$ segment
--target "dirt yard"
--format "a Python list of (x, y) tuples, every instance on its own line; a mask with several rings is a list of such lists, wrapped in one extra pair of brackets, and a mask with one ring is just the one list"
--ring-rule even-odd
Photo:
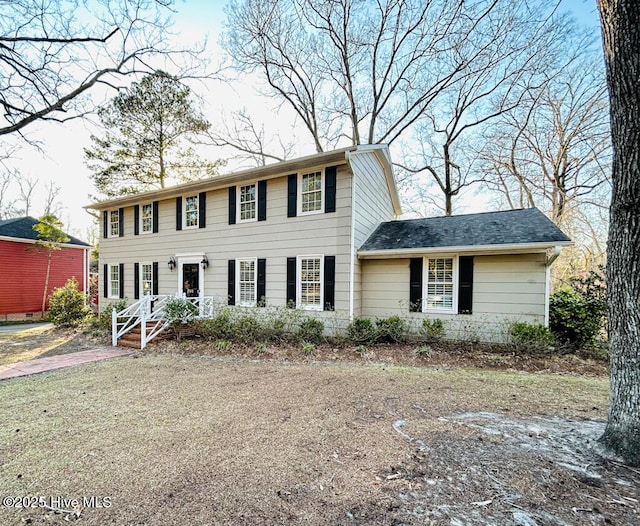
[(518, 359), (488, 354), (471, 367), (470, 358), (454, 353), (404, 356), (415, 365), (390, 365), (400, 360), (386, 347), (344, 352), (345, 360), (332, 360), (332, 348), (290, 356), (294, 351), (247, 347), (244, 352), (217, 349), (203, 357), (197, 343), (167, 343), (143, 354), (0, 383), (0, 489), (3, 497), (0, 524), (174, 525), (247, 524), (377, 525), (450, 524), (578, 525), (582, 524), (640, 524), (640, 472), (602, 458), (592, 449), (606, 415), (608, 382), (603, 369), (583, 361), (561, 366), (556, 361), (534, 362), (516, 369)]

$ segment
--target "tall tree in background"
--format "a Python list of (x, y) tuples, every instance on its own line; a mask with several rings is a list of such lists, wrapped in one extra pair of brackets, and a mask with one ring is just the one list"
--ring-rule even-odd
[(45, 214), (39, 218), (39, 222), (33, 226), (33, 230), (37, 232), (37, 238), (34, 249), (46, 252), (47, 258), (47, 264), (41, 309), (41, 317), (44, 318), (49, 282), (51, 264), (53, 252), (62, 248), (60, 245), (69, 241), (69, 237), (62, 231), (63, 225), (54, 214)]
[(319, 151), (339, 144), (402, 143), (400, 163), (413, 186), (431, 184), (441, 196), (440, 207), (451, 215), (455, 195), (481, 178), (472, 170), (479, 137), (490, 123), (522, 104), (529, 92), (545, 84), (550, 66), (559, 69), (563, 43), (573, 32), (566, 18), (555, 16), (557, 5), (538, 1), (484, 0), (473, 2), (453, 2), (446, 0), (386, 0), (379, 2), (368, 0), (239, 0), (228, 5), (227, 30), (222, 43), (241, 72), (261, 74), (266, 95), (294, 110)]
[(635, 0), (599, 0), (611, 111), (611, 126), (613, 146), (612, 196), (610, 212), (607, 267), (609, 323), (609, 343), (611, 372), (610, 405), (607, 426), (600, 442), (632, 465), (640, 466), (640, 93), (638, 87), (640, 64), (640, 4)]
[(588, 46), (588, 42), (579, 41), (580, 46), (571, 62), (544, 84), (541, 89), (531, 93), (519, 107), (504, 114), (487, 133), (486, 141), (493, 146), (478, 153), (485, 184), (502, 195), (503, 201), (509, 208), (523, 208), (536, 206), (546, 212), (550, 219), (565, 229), (572, 212), (578, 205), (592, 204), (605, 207), (596, 196), (601, 187), (608, 192), (611, 161), (611, 146), (606, 83), (602, 62)]
[[(174, 0), (58, 0), (51, 2), (35, 2), (31, 0), (0, 0), (0, 108), (0, 136), (15, 133), (22, 134), (34, 122), (46, 120), (61, 122), (82, 115), (92, 108), (87, 94), (97, 86), (114, 87), (125, 76), (135, 72), (150, 70), (147, 63), (155, 56), (172, 54), (165, 44)], [(182, 57), (187, 59), (190, 53), (183, 52)]]
[(197, 156), (191, 145), (196, 138), (206, 132), (210, 125), (197, 110), (191, 97), (190, 89), (176, 78), (162, 71), (158, 71), (145, 77), (114, 98), (109, 105), (99, 110), (99, 116), (105, 131), (103, 137), (91, 136), (92, 147), (85, 149), (85, 158), (88, 166), (92, 171), (91, 177), (98, 191), (108, 198), (156, 188), (164, 188), (169, 179), (175, 182), (192, 180), (209, 175), (215, 175), (220, 162), (210, 162), (202, 160)]

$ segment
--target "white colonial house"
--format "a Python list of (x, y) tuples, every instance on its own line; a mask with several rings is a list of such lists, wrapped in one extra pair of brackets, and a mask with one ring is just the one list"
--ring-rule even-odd
[(182, 293), (210, 312), (221, 304), (250, 309), (286, 305), (321, 317), (330, 315), (347, 323), (355, 317), (379, 318), (397, 314), (414, 321), (429, 317), (445, 320), (452, 337), (472, 330), (479, 340), (500, 340), (507, 325), (516, 321), (547, 323), (550, 265), (562, 248), (572, 242), (537, 209), (529, 209), (424, 219), (398, 220), (401, 210), (388, 149), (385, 145), (356, 146), (93, 204), (87, 207), (101, 212), (103, 238), (100, 244), (100, 308), (124, 297), (132, 304), (129, 313), (141, 312), (138, 306), (153, 300), (157, 311), (162, 298)]

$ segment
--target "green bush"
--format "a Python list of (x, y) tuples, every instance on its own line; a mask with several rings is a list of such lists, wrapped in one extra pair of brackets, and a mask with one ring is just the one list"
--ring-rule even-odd
[(347, 329), (347, 336), (353, 343), (360, 344), (370, 344), (375, 342), (378, 338), (378, 331), (371, 320), (363, 318), (355, 318), (349, 325)]
[(111, 303), (102, 310), (97, 319), (93, 323), (98, 329), (111, 331), (112, 327), (112, 312), (114, 311), (119, 312), (125, 309), (128, 305), (128, 300), (124, 298)]
[(244, 314), (235, 320), (232, 326), (233, 328), (233, 340), (242, 343), (249, 343), (268, 339), (267, 331), (263, 327), (259, 320), (253, 315), (249, 314)]
[(377, 336), (377, 340), (385, 342), (396, 343), (404, 341), (405, 336), (407, 332), (407, 322), (403, 319), (396, 315), (388, 318), (380, 319), (376, 320)]
[(437, 318), (435, 319), (423, 319), (422, 324), (421, 333), (427, 341), (431, 342), (435, 342), (440, 340), (444, 338), (445, 334), (445, 329), (443, 321)]
[(187, 323), (193, 320), (198, 314), (198, 307), (192, 302), (185, 298), (179, 297), (173, 297), (167, 301), (164, 307), (164, 317), (174, 327), (178, 325)]
[(313, 343), (318, 343), (323, 339), (324, 324), (321, 320), (309, 317), (300, 322), (296, 335), (299, 341)]
[(537, 352), (547, 351), (556, 344), (556, 340), (554, 334), (546, 327), (540, 324), (531, 324), (523, 322), (518, 322), (511, 325), (510, 332), (510, 342), (519, 350), (525, 350)]
[(78, 283), (75, 278), (71, 278), (61, 287), (54, 289), (48, 299), (49, 301), (48, 319), (56, 325), (67, 326), (75, 326), (80, 325), (86, 322), (92, 313), (91, 309), (86, 303), (86, 297), (85, 293), (79, 290)]
[(193, 323), (197, 334), (210, 340), (228, 340), (232, 338), (234, 333), (233, 324), (230, 311), (226, 309), (222, 309), (218, 315), (213, 318), (197, 320)]
[(585, 276), (572, 279), (569, 286), (555, 292), (550, 296), (549, 323), (550, 328), (560, 342), (576, 348), (581, 348), (594, 341), (603, 328), (606, 318), (607, 309), (606, 286), (602, 267), (600, 272), (591, 271)]

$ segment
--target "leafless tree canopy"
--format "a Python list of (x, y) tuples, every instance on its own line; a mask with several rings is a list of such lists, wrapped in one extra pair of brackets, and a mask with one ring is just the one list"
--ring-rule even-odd
[(159, 53), (169, 58), (172, 54), (165, 46), (173, 0), (0, 0), (0, 108), (0, 135), (20, 133), (30, 124), (39, 120), (64, 121), (82, 114), (88, 110), (87, 93), (98, 85), (113, 86), (124, 76), (139, 71), (149, 71), (149, 62)]

